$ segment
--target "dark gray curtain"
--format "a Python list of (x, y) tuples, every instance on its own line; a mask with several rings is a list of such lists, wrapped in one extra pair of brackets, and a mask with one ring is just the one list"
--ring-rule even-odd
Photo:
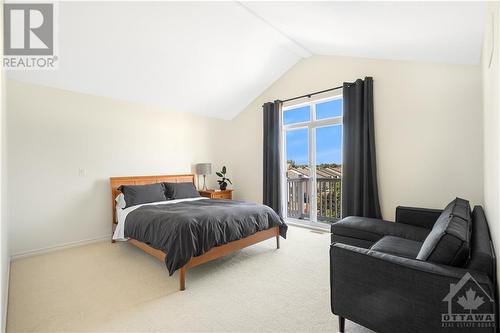
[(372, 77), (366, 77), (364, 81), (360, 79), (353, 83), (344, 83), (343, 88), (343, 155), (342, 178), (342, 216), (357, 216), (381, 218), (381, 215), (378, 192), (376, 161), (374, 125), (373, 90), (373, 81)]
[(282, 102), (276, 100), (274, 103), (270, 102), (263, 104), (263, 145), (264, 143), (263, 150), (264, 154), (263, 159), (263, 203), (268, 206), (274, 209), (279, 216), (282, 216), (280, 198), (280, 162), (279, 145), (280, 129), (279, 122)]

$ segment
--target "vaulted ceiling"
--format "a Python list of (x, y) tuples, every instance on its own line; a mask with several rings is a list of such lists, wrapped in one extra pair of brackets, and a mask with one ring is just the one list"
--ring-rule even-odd
[(232, 118), (283, 74), (301, 59), (313, 55), (336, 55), (388, 59), (400, 59), (465, 64), (479, 64), (485, 3), (475, 2), (231, 2), (59, 2), (58, 22), (59, 69), (52, 71), (15, 71), (8, 73), (9, 78), (85, 93), (162, 106), (169, 110), (194, 113), (226, 119)]

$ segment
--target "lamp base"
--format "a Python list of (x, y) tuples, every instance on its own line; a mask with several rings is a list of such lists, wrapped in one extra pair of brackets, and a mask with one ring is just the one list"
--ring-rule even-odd
[(203, 185), (202, 190), (206, 191), (207, 190), (206, 183), (206, 175), (203, 175)]

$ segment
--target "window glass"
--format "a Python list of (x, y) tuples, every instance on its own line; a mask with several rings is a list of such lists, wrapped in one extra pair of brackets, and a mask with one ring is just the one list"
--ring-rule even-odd
[(342, 99), (338, 98), (340, 99), (335, 99), (330, 101), (319, 103), (316, 106), (316, 119), (320, 120), (323, 119), (337, 117), (342, 116), (342, 110), (343, 106), (342, 103)]
[(305, 106), (292, 109), (286, 110), (283, 113), (283, 122), (285, 125), (290, 124), (299, 123), (303, 122), (310, 121), (310, 106)]
[(287, 211), (286, 216), (290, 218), (303, 219), (309, 219), (310, 215), (310, 204), (312, 189), (310, 180), (309, 157), (309, 132), (308, 128), (301, 128), (286, 131), (286, 157), (287, 169), (286, 173), (287, 185)]
[(308, 166), (309, 162), (309, 147), (308, 143), (309, 139), (308, 130), (307, 128), (299, 128), (301, 129), (288, 130), (286, 133), (286, 157), (288, 162), (292, 165)]
[(316, 130), (316, 165), (319, 167), (323, 165), (326, 167), (336, 164), (337, 165), (341, 165), (342, 157), (342, 125), (331, 125), (333, 126), (318, 127)]

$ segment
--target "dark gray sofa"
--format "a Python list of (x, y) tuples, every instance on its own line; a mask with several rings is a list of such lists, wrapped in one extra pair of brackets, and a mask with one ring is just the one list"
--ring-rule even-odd
[(331, 225), (332, 241), (330, 252), (331, 307), (333, 313), (339, 316), (339, 330), (344, 332), (344, 317), (377, 332), (496, 332), (497, 305), (495, 256), (485, 215), (481, 206), (475, 206), (472, 212), (467, 201), (457, 198), (443, 210), (406, 207), (396, 207), (396, 222), (360, 217), (347, 217)]

